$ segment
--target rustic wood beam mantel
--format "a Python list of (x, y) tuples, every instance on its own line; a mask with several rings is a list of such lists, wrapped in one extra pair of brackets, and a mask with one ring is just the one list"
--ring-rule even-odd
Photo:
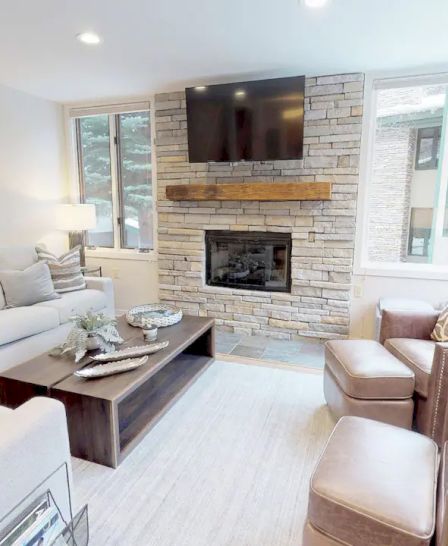
[(332, 192), (331, 182), (296, 182), (294, 183), (238, 183), (206, 184), (170, 185), (166, 187), (166, 195), (168, 200), (175, 201), (206, 201), (210, 200), (231, 201), (241, 200), (248, 201), (289, 201), (312, 200), (330, 200)]

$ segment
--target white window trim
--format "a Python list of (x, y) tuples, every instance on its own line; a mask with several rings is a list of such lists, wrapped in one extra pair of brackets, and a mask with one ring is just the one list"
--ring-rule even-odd
[[(397, 74), (385, 73), (369, 73), (365, 75), (364, 100), (364, 113), (362, 125), (357, 213), (354, 262), (354, 275), (363, 276), (376, 276), (440, 280), (448, 280), (448, 266), (440, 266), (432, 264), (407, 263), (391, 264), (369, 262), (367, 257), (368, 241), (368, 208), (369, 186), (372, 172), (375, 137), (376, 117), (376, 90), (383, 88), (399, 87), (426, 84), (448, 83), (448, 67), (442, 71), (436, 71), (418, 74), (402, 73)], [(448, 154), (445, 154), (444, 161), (448, 161)]]
[[(76, 203), (80, 202), (80, 193), (75, 124), (73, 122), (73, 118), (99, 114), (113, 114), (135, 112), (149, 109), (150, 114), (152, 147), (151, 148), (152, 181), (153, 203), (153, 248), (147, 252), (142, 252), (137, 249), (106, 248), (100, 247), (93, 249), (86, 248), (86, 256), (96, 258), (130, 260), (155, 262), (158, 256), (158, 245), (157, 190), (157, 160), (155, 142), (155, 115), (154, 108), (150, 107), (154, 104), (154, 96), (148, 97), (139, 97), (132, 100), (123, 100), (123, 102), (115, 100), (98, 103), (79, 103), (64, 106), (64, 114), (67, 154), (67, 163), (70, 202)], [(118, 227), (114, 217), (114, 240), (119, 235), (117, 231)], [(114, 199), (114, 216), (116, 217), (115, 210), (116, 204)], [(116, 176), (111, 178), (116, 181)]]

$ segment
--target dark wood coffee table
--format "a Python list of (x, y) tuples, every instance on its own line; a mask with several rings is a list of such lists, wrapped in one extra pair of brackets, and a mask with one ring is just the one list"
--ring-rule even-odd
[[(72, 375), (74, 371), (83, 368), (91, 359), (87, 357), (76, 363), (68, 356), (55, 358), (51, 356), (47, 352), (21, 364), (4, 371), (0, 372), (0, 404), (14, 409), (34, 396), (48, 396), (50, 387)], [(134, 345), (143, 343), (140, 330), (130, 326), (122, 315), (118, 320), (118, 328), (124, 341), (122, 347)]]
[[(54, 358), (45, 354), (20, 365), (0, 373), (0, 403), (12, 407), (16, 407), (35, 395), (51, 396), (63, 402), (66, 408), (72, 455), (107, 466), (116, 467), (192, 383), (213, 361), (215, 353), (214, 330), (214, 319), (185, 316), (177, 325), (159, 330), (158, 341), (170, 340), (168, 347), (150, 356), (147, 363), (134, 371), (94, 380), (87, 380), (74, 376), (72, 372), (89, 364), (90, 360), (86, 359), (77, 364), (68, 359)], [(119, 329), (127, 347), (144, 344), (141, 329), (130, 327), (122, 316), (119, 320)]]

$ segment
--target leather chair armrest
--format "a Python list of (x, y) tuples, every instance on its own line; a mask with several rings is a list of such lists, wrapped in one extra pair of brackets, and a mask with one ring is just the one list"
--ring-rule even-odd
[(396, 338), (426, 339), (429, 340), (432, 332), (438, 320), (439, 313), (435, 311), (399, 311), (383, 310), (380, 332), (380, 341), (383, 345), (387, 339)]
[(431, 408), (431, 418), (428, 432), (431, 438), (441, 447), (448, 439), (448, 343), (437, 343), (435, 350), (427, 400)]

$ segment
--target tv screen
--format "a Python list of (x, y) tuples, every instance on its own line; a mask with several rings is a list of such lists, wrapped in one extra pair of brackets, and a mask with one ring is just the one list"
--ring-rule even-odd
[(249, 160), (274, 160), (301, 159), (303, 155), (303, 129), (305, 76), (292, 77), (187, 88), (186, 95), (189, 159), (190, 162), (219, 162)]

